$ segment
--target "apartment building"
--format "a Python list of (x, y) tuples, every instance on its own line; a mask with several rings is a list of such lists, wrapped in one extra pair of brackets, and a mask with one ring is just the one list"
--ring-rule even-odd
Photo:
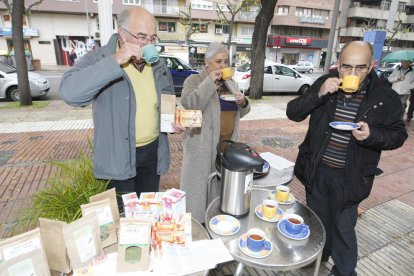
[[(68, 64), (68, 57), (73, 48), (78, 56), (83, 56), (93, 45), (100, 46), (100, 39), (97, 0), (44, 0), (39, 6), (32, 10), (31, 14), (24, 18), (24, 27), (25, 47), (27, 54), (34, 59), (40, 59), (42, 64)], [(213, 41), (224, 42), (228, 40), (229, 25), (218, 22), (216, 3), (225, 2), (221, 0), (211, 1), (191, 0), (112, 0), (113, 20), (113, 32), (117, 30), (117, 17), (123, 9), (133, 6), (141, 6), (153, 13), (158, 22), (158, 34), (161, 41), (158, 46), (159, 50), (163, 52), (172, 52), (186, 57), (190, 56), (196, 65), (201, 66), (205, 51), (208, 44)], [(233, 56), (238, 61), (248, 60), (250, 53), (251, 38), (254, 27), (254, 20), (258, 11), (258, 7), (251, 7), (241, 11), (235, 19), (236, 23), (233, 29), (233, 41), (235, 45)], [(11, 16), (6, 9), (3, 3), (0, 3), (0, 49), (13, 54), (13, 44), (11, 34)], [(192, 8), (193, 26), (199, 27), (199, 33), (192, 35), (189, 44), (185, 43), (186, 26), (180, 24), (181, 11), (186, 11), (190, 4)], [(226, 6), (220, 5), (225, 10)]]
[(275, 14), (271, 24), (270, 34), (268, 39), (267, 58), (273, 60), (287, 64), (293, 64), (300, 61), (311, 61), (317, 69), (325, 58), (328, 39), (333, 13), (334, 0), (279, 0), (276, 7)]
[(337, 52), (347, 42), (360, 39), (366, 31), (373, 30), (381, 30), (386, 31), (386, 39), (383, 51), (387, 51), (387, 46), (389, 42), (393, 51), (403, 49), (414, 49), (414, 0), (342, 0), (342, 11), (341, 18), (338, 25), (340, 38), (337, 47)]

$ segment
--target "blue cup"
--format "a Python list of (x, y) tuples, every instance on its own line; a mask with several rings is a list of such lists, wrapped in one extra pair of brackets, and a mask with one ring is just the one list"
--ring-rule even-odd
[(296, 235), (301, 233), (304, 229), (308, 229), (309, 227), (308, 225), (304, 224), (304, 219), (300, 216), (296, 214), (291, 214), (286, 216), (286, 230), (289, 234)]
[(143, 58), (147, 64), (152, 64), (158, 61), (159, 59), (159, 54), (154, 44), (149, 44), (140, 49), (142, 50)]
[(257, 228), (251, 228), (247, 233), (247, 239), (246, 243), (249, 250), (256, 252), (264, 250), (269, 250), (271, 249), (271, 245), (269, 241), (266, 241), (266, 237), (265, 233), (261, 230)]

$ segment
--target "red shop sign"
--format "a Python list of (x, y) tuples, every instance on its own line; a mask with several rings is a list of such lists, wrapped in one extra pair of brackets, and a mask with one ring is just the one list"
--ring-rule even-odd
[(286, 44), (304, 45), (309, 45), (311, 42), (312, 41), (308, 38), (296, 38), (286, 37)]

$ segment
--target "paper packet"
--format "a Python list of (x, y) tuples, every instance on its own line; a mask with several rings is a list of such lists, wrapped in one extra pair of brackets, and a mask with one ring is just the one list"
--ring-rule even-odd
[(5, 240), (0, 241), (0, 274), (5, 276), (26, 275), (50, 275), (47, 259), (41, 237), (39, 228), (35, 229)]

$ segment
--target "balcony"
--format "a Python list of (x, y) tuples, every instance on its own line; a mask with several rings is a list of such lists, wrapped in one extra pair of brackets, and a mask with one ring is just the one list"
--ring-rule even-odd
[(348, 27), (346, 28), (341, 28), (340, 31), (340, 35), (338, 36), (345, 37), (363, 37), (363, 28), (361, 27)]
[(349, 8), (348, 17), (366, 18), (377, 19), (387, 20), (389, 16), (389, 11), (387, 10), (382, 10), (378, 7), (379, 8), (371, 7), (354, 7), (356, 6)]
[(414, 41), (414, 32), (407, 32), (405, 33), (398, 33), (396, 36), (397, 39), (407, 41)]
[(174, 15), (175, 17), (179, 17), (179, 6), (170, 6), (164, 5), (146, 4), (145, 3), (141, 6), (156, 16), (163, 15), (167, 15), (169, 16)]
[(245, 21), (255, 21), (256, 16), (258, 15), (258, 11), (249, 11), (251, 12), (244, 11), (240, 11), (238, 15), (238, 20)]

